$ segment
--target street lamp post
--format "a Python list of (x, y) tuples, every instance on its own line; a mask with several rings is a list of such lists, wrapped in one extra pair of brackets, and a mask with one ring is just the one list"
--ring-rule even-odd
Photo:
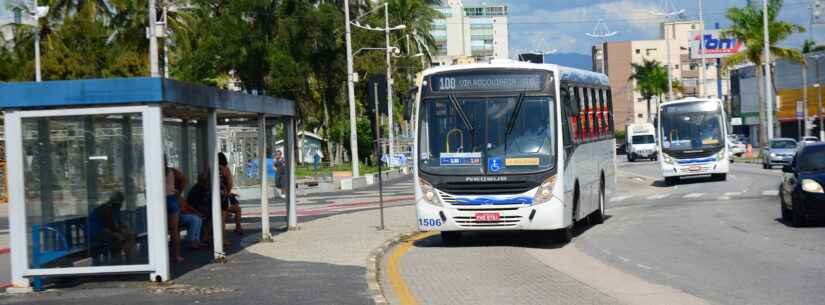
[(157, 21), (155, 0), (149, 0), (148, 2), (149, 10), (148, 14), (149, 24), (148, 32), (149, 44), (149, 52), (150, 74), (151, 77), (160, 77), (158, 55), (158, 49), (156, 31), (156, 23)]
[(390, 31), (388, 13), (388, 3), (384, 3), (385, 22), (385, 26), (386, 60), (387, 101), (388, 105), (388, 124), (389, 128), (388, 132), (389, 150), (388, 166), (392, 169), (395, 155), (394, 154), (394, 143), (393, 112), (392, 89), (391, 60), (391, 52), (389, 35)]
[[(395, 30), (402, 30), (406, 28), (406, 26), (402, 24), (391, 28), (389, 27), (388, 8), (388, 4), (384, 3), (385, 23), (385, 28), (374, 28), (368, 25), (362, 25), (356, 21), (360, 18), (376, 11), (375, 9), (362, 15), (352, 22), (351, 23), (347, 17), (347, 30), (351, 24), (363, 29), (375, 31), (381, 31), (385, 33), (386, 44), (385, 48), (363, 48), (359, 50), (383, 49), (386, 53), (386, 71), (387, 93), (388, 112), (389, 134), (389, 154), (390, 158), (388, 160), (391, 167), (394, 154), (393, 110), (392, 93), (391, 57), (391, 53), (400, 51), (398, 50), (400, 49), (390, 46), (389, 33)], [(352, 55), (348, 55), (348, 63), (352, 63)], [(348, 43), (348, 52), (351, 52), (351, 48)]]
[(30, 14), (35, 18), (35, 40), (34, 44), (35, 60), (35, 79), (37, 83), (42, 81), (41, 67), (40, 40), (40, 27), (39, 20), (47, 15), (49, 8), (48, 6), (39, 7), (37, 0), (34, 0), (34, 13)]
[(350, 129), (350, 145), (352, 169), (352, 177), (360, 177), (359, 168), (359, 164), (357, 142), (356, 120), (355, 99), (353, 77), (353, 59), (351, 41), (351, 33), (349, 9), (349, 0), (344, 0), (345, 20), (345, 35), (347, 59), (347, 76), (348, 98), (349, 107)]

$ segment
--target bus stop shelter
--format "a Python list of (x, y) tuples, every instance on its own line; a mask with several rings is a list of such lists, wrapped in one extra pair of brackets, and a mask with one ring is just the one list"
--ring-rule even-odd
[[(258, 135), (258, 164), (267, 164), (267, 133), (278, 122), (283, 123), (286, 144), (284, 148), (288, 168), (294, 168), (295, 106), (293, 101), (228, 91), (161, 78), (121, 78), (0, 84), (0, 107), (3, 111), (8, 179), (12, 285), (18, 287), (37, 286), (41, 277), (101, 274), (148, 273), (153, 281), (170, 280), (170, 259), (168, 241), (168, 229), (164, 179), (170, 151), (174, 151), (174, 166), (189, 176), (192, 182), (199, 172), (209, 177), (214, 255), (216, 261), (224, 260), (218, 157), (217, 124), (250, 124), (257, 121)], [(262, 240), (270, 240), (267, 186), (267, 168), (259, 165)], [(297, 227), (294, 170), (289, 170), (287, 209), (287, 227)], [(125, 243), (123, 234), (107, 229), (112, 221), (118, 222), (132, 237)]]

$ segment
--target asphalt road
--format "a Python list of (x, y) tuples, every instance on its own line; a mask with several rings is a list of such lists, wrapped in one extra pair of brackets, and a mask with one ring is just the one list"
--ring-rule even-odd
[[(661, 299), (658, 304), (825, 304), (825, 226), (820, 224), (802, 228), (792, 228), (780, 221), (777, 191), (781, 175), (779, 170), (762, 170), (759, 165), (735, 163), (727, 181), (714, 181), (707, 178), (686, 179), (676, 186), (665, 186), (660, 176), (657, 162), (626, 163), (620, 156), (619, 168), (621, 172), (619, 188), (608, 201), (609, 218), (603, 225), (593, 226), (582, 225), (572, 245), (564, 246), (545, 241), (541, 233), (473, 233), (459, 243), (445, 244), (435, 236), (416, 241), (399, 261), (401, 277), (420, 304), (603, 304), (634, 303), (633, 296), (659, 293), (664, 286), (679, 297)], [(606, 265), (604, 275), (588, 276), (593, 270), (583, 270), (585, 266)], [(600, 277), (630, 279), (615, 282), (601, 281)], [(577, 261), (566, 258), (577, 253)], [(574, 262), (559, 266), (558, 261)], [(390, 288), (390, 301), (396, 300)], [(625, 282), (644, 283), (630, 285)]]

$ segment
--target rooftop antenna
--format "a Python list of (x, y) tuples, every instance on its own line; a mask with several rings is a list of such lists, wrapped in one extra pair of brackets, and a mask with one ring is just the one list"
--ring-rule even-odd
[(602, 38), (602, 39), (614, 36), (615, 35), (619, 33), (616, 31), (610, 31), (606, 24), (604, 23), (602, 19), (599, 19), (597, 23), (592, 32), (585, 34), (587, 35), (594, 38)]
[(649, 11), (651, 15), (667, 18), (671, 18), (683, 14), (685, 11), (685, 9), (677, 9), (673, 2), (670, 0), (660, 0), (657, 7)]

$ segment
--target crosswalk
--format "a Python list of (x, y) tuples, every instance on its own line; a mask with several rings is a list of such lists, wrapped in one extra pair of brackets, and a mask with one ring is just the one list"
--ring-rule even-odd
[(705, 200), (710, 201), (717, 200), (721, 201), (734, 200), (738, 198), (755, 196), (768, 198), (778, 196), (778, 190), (765, 190), (760, 192), (735, 192), (713, 193), (696, 192), (688, 193), (663, 193), (651, 195), (621, 194), (622, 193), (616, 194), (609, 199), (609, 202), (615, 203), (629, 201), (656, 201), (677, 199), (692, 200)]

